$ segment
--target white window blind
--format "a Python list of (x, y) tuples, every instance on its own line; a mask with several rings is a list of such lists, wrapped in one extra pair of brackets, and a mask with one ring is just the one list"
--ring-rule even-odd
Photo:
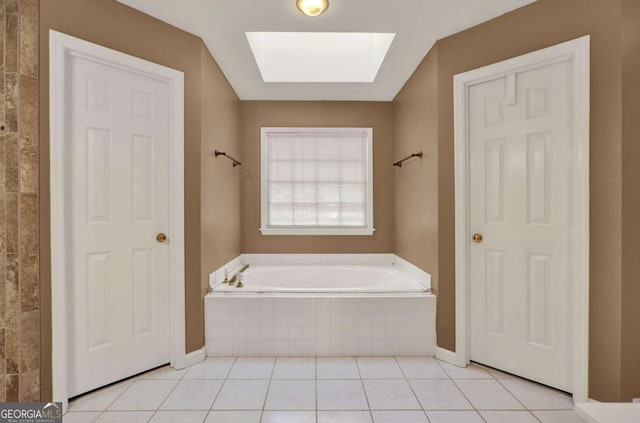
[(373, 230), (372, 195), (372, 130), (368, 128), (262, 128), (262, 234), (371, 234)]

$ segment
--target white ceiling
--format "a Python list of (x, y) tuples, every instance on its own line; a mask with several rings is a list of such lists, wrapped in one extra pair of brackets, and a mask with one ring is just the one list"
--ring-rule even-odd
[[(323, 15), (314, 18), (306, 17), (297, 10), (294, 0), (117, 0), (170, 24), (201, 37), (235, 90), (242, 100), (340, 100), (389, 101), (393, 99), (437, 40), (531, 3), (537, 0), (330, 0), (330, 7)], [(333, 32), (372, 32), (397, 33), (393, 43), (373, 83), (264, 83), (245, 34), (252, 31)]]

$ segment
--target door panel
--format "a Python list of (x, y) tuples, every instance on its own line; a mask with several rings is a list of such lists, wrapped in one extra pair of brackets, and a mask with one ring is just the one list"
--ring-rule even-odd
[(169, 148), (169, 86), (163, 82), (81, 58), (73, 58), (71, 80), (72, 137), (70, 144), (72, 167), (72, 197), (68, 207), (72, 223), (73, 265), (72, 285), (73, 307), (70, 311), (72, 325), (69, 396), (73, 396), (167, 363), (170, 359), (169, 286), (169, 248), (155, 241), (156, 233), (168, 231)]
[[(563, 390), (571, 391), (568, 277), (570, 170), (570, 153), (572, 146), (571, 119), (571, 67), (568, 61), (519, 73), (513, 78), (505, 77), (471, 87), (469, 91), (470, 179), (470, 199), (469, 222), (472, 233), (482, 233), (483, 241), (470, 245), (470, 346), (471, 359)], [(515, 81), (516, 103), (506, 101), (510, 81)]]

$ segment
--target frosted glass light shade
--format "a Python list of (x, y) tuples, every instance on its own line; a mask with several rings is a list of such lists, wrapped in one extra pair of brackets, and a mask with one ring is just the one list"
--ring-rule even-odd
[(326, 11), (329, 5), (328, 0), (297, 0), (296, 5), (299, 10), (307, 16), (314, 17), (319, 15)]

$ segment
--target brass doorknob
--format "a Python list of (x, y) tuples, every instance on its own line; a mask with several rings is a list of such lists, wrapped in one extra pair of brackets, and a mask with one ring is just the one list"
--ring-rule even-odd
[(477, 233), (475, 233), (474, 235), (473, 233), (472, 240), (476, 243), (481, 243), (483, 239), (483, 236), (481, 234)]
[(167, 238), (166, 234), (162, 233), (160, 233), (156, 236), (156, 240), (160, 243), (166, 242)]

